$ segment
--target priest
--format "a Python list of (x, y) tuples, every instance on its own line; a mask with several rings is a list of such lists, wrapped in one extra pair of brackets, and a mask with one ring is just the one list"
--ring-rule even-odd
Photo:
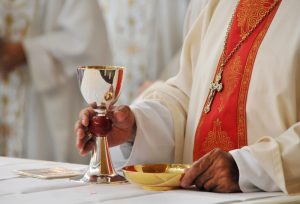
[[(217, 0), (210, 0), (199, 11), (194, 21), (188, 22), (189, 28), (185, 34), (179, 73), (164, 84), (145, 93), (143, 99), (130, 106), (122, 106), (112, 107), (108, 115), (113, 122), (113, 129), (108, 133), (109, 145), (132, 144), (132, 149), (127, 163), (193, 163), (192, 167), (187, 169), (181, 183), (182, 187), (187, 188), (195, 185), (197, 189), (218, 192), (282, 191), (286, 193), (300, 193), (300, 161), (297, 157), (300, 153), (300, 100), (299, 67), (300, 29), (298, 12), (300, 8), (300, 2), (293, 0), (288, 1), (274, 0), (241, 0), (237, 1)], [(94, 113), (91, 107), (80, 112), (80, 118), (75, 127), (77, 138), (77, 146), (82, 154), (86, 154), (93, 146), (92, 140), (87, 140), (84, 128), (89, 125), (89, 119)], [(192, 1), (189, 13), (194, 13), (200, 1)]]

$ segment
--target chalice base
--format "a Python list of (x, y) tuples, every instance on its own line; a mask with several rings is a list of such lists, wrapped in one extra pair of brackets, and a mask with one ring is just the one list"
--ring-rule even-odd
[(83, 175), (77, 177), (71, 178), (71, 180), (76, 181), (82, 183), (86, 183), (103, 184), (112, 184), (121, 183), (125, 183), (128, 181), (122, 176), (117, 174), (112, 176), (109, 176), (105, 175), (101, 176), (89, 175), (89, 173), (88, 172)]
[(94, 150), (92, 151), (92, 155), (89, 166), (85, 174), (77, 177), (73, 177), (71, 180), (77, 181), (83, 183), (95, 183), (99, 184), (122, 183), (126, 182), (126, 179), (122, 176), (117, 174), (113, 167), (112, 161), (111, 160), (108, 146), (107, 137), (96, 137), (95, 146)]

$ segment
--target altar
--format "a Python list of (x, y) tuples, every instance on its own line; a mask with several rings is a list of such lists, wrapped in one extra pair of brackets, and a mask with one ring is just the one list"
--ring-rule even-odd
[(83, 165), (44, 161), (0, 157), (0, 204), (18, 204), (16, 203), (29, 204), (65, 204), (69, 203), (76, 204), (81, 204), (104, 203), (111, 204), (120, 203), (124, 204), (141, 203), (145, 204), (149, 203), (180, 204), (185, 203), (192, 204), (206, 203), (204, 204), (227, 203), (291, 203), (300, 203), (300, 195), (288, 196), (280, 192), (268, 193), (263, 192), (255, 193), (245, 193), (223, 194), (207, 192), (201, 192), (194, 190), (185, 190), (181, 189), (168, 191), (151, 191), (145, 190), (135, 185), (129, 183), (121, 184), (84, 184), (72, 181), (68, 178), (60, 179), (41, 179), (21, 176), (15, 173), (15, 170), (26, 169), (33, 169), (55, 167), (62, 167), (74, 170), (83, 170), (88, 167)]

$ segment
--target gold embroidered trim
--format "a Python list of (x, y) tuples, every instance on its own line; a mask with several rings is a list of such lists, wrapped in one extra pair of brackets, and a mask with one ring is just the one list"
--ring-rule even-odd
[(275, 14), (276, 13), (272, 13), (268, 18), (266, 23), (261, 32), (259, 33), (254, 42), (249, 53), (246, 63), (242, 80), (241, 84), (239, 98), (238, 97), (237, 119), (237, 133), (238, 145), (240, 148), (246, 145), (247, 145), (247, 134), (246, 113), (246, 108), (247, 96), (253, 68), (257, 53), (260, 45), (270, 25)]
[(258, 21), (263, 18), (266, 12), (272, 5), (272, 3), (265, 0), (249, 0), (245, 1), (242, 1), (241, 3), (239, 12), (237, 12), (237, 18), (238, 26), (240, 27), (241, 37), (242, 38), (255, 26), (256, 26)]
[(210, 131), (208, 133), (207, 137), (206, 137), (202, 146), (204, 152), (208, 152), (212, 150), (217, 147), (220, 148), (225, 151), (229, 151), (233, 149), (234, 149), (234, 145), (229, 136), (228, 137), (228, 133), (222, 129), (222, 122), (218, 117), (213, 123), (213, 129)]
[(220, 94), (220, 103), (218, 109), (219, 112), (222, 112), (224, 109), (224, 101), (226, 101), (230, 96), (234, 89), (238, 84), (241, 73), (244, 70), (241, 70), (242, 65), (240, 56), (239, 56), (237, 52), (236, 55), (233, 56), (232, 60), (230, 60), (226, 68), (228, 72), (224, 72), (224, 76), (223, 80), (224, 82), (224, 86), (223, 90)]

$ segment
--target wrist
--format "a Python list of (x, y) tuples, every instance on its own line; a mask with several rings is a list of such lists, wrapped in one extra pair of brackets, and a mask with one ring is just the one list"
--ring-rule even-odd
[(134, 142), (136, 135), (137, 127), (134, 114), (131, 110), (131, 117), (133, 121), (133, 123), (131, 131), (131, 135), (130, 135), (128, 140), (127, 141), (127, 142), (134, 143)]
[(129, 142), (133, 143), (135, 139), (136, 135), (136, 132), (137, 128), (135, 123), (134, 126), (132, 130), (132, 133), (128, 141)]

